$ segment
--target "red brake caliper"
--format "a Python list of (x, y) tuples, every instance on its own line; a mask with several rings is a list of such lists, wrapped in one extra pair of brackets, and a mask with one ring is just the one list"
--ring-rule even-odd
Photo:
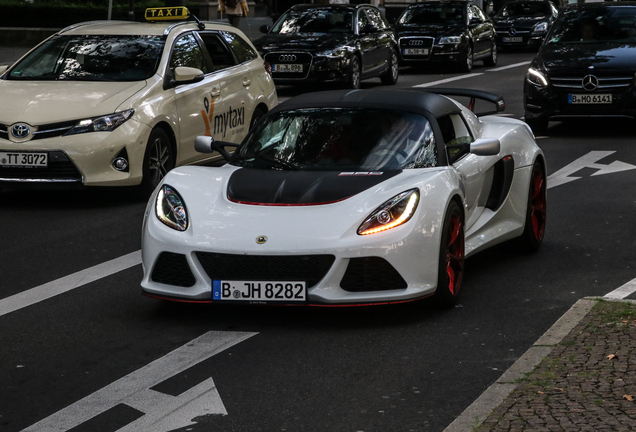
[(533, 188), (531, 200), (531, 215), (533, 227), (533, 231), (537, 240), (541, 240), (543, 238), (545, 227), (545, 222), (546, 206), (544, 188), (544, 179), (540, 171), (535, 171), (532, 178)]
[(461, 221), (459, 217), (456, 216), (451, 219), (451, 223), (449, 229), (450, 238), (446, 250), (446, 269), (449, 280), (449, 291), (455, 296), (461, 284), (464, 266), (464, 240)]

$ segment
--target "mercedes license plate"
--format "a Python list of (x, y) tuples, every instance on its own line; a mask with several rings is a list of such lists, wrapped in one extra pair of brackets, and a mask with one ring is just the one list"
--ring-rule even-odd
[(30, 152), (26, 153), (20, 152), (0, 152), (0, 166), (9, 167), (21, 167), (26, 168), (47, 167), (48, 161), (48, 153), (34, 153)]
[(429, 53), (429, 49), (425, 48), (406, 48), (404, 49), (403, 50), (403, 55), (428, 55)]
[(272, 67), (272, 71), (275, 72), (291, 72), (302, 73), (303, 71), (303, 65), (301, 64), (273, 64)]
[(513, 43), (522, 42), (524, 38), (520, 37), (503, 37), (502, 40), (505, 43)]
[(612, 94), (568, 94), (568, 102), (571, 104), (612, 104)]
[(296, 281), (292, 282), (288, 281), (281, 282), (271, 281), (245, 281), (223, 280), (212, 280), (212, 300), (252, 301), (269, 302), (306, 302), (306, 283), (303, 281)]

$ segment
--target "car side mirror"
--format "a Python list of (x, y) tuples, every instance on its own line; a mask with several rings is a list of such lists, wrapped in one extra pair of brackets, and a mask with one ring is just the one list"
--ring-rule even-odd
[(204, 79), (204, 74), (202, 70), (195, 68), (179, 66), (175, 68), (174, 79), (177, 84), (184, 84), (200, 82)]
[(270, 31), (271, 27), (268, 25), (261, 25), (259, 28), (260, 32), (266, 34)]
[(216, 141), (210, 136), (196, 136), (194, 143), (194, 147), (197, 152), (205, 154), (209, 154), (217, 151), (225, 160), (229, 160), (231, 158), (231, 154), (224, 147), (238, 147), (240, 144), (226, 142), (222, 141)]
[(480, 138), (473, 141), (470, 145), (470, 153), (480, 156), (493, 156), (499, 154), (501, 147), (500, 141), (495, 138)]

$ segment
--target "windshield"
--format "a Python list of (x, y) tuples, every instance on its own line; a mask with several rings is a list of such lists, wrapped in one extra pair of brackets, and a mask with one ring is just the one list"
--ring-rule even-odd
[(351, 33), (353, 28), (353, 11), (340, 8), (328, 9), (330, 8), (322, 8), (302, 11), (292, 10), (287, 12), (276, 24), (271, 33), (280, 34), (303, 33)]
[(419, 6), (406, 9), (399, 19), (397, 23), (408, 25), (416, 24), (425, 25), (434, 25), (455, 26), (464, 24), (466, 21), (464, 13), (465, 5), (443, 4), (429, 4), (427, 5)]
[(509, 3), (504, 6), (497, 15), (499, 17), (531, 17), (544, 16), (550, 14), (550, 6), (548, 3), (530, 2), (515, 2), (513, 3)]
[(278, 113), (270, 117), (257, 128), (235, 154), (231, 164), (251, 168), (323, 171), (374, 171), (432, 167), (438, 164), (434, 135), (428, 120), (420, 115), (389, 110), (350, 109), (340, 108), (322, 108), (293, 110)]
[(636, 6), (610, 6), (602, 7), (565, 10), (557, 21), (549, 37), (549, 43), (588, 43), (607, 42), (636, 43)]
[(164, 42), (160, 36), (125, 36), (103, 35), (88, 35), (84, 36), (57, 36), (45, 42), (16, 65), (7, 78), (18, 80), (55, 80), (86, 81), (137, 81), (147, 79), (155, 73), (164, 47)]

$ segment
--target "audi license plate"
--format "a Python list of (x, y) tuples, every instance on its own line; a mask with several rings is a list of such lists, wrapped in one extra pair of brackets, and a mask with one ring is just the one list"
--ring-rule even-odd
[(214, 280), (212, 283), (213, 300), (253, 301), (270, 302), (306, 302), (306, 283), (303, 281), (290, 282), (290, 281), (281, 282), (271, 281), (242, 281)]
[(428, 55), (429, 53), (429, 49), (425, 48), (406, 48), (404, 49), (403, 50), (403, 55)]
[(7, 167), (19, 167), (28, 168), (47, 167), (48, 161), (48, 153), (38, 153), (6, 152), (0, 152), (0, 166)]
[(272, 72), (287, 72), (302, 73), (303, 71), (303, 65), (301, 64), (273, 64), (272, 67)]
[(505, 43), (513, 43), (522, 42), (524, 38), (520, 37), (503, 37), (502, 40)]
[(568, 103), (573, 104), (612, 104), (612, 94), (568, 94)]

